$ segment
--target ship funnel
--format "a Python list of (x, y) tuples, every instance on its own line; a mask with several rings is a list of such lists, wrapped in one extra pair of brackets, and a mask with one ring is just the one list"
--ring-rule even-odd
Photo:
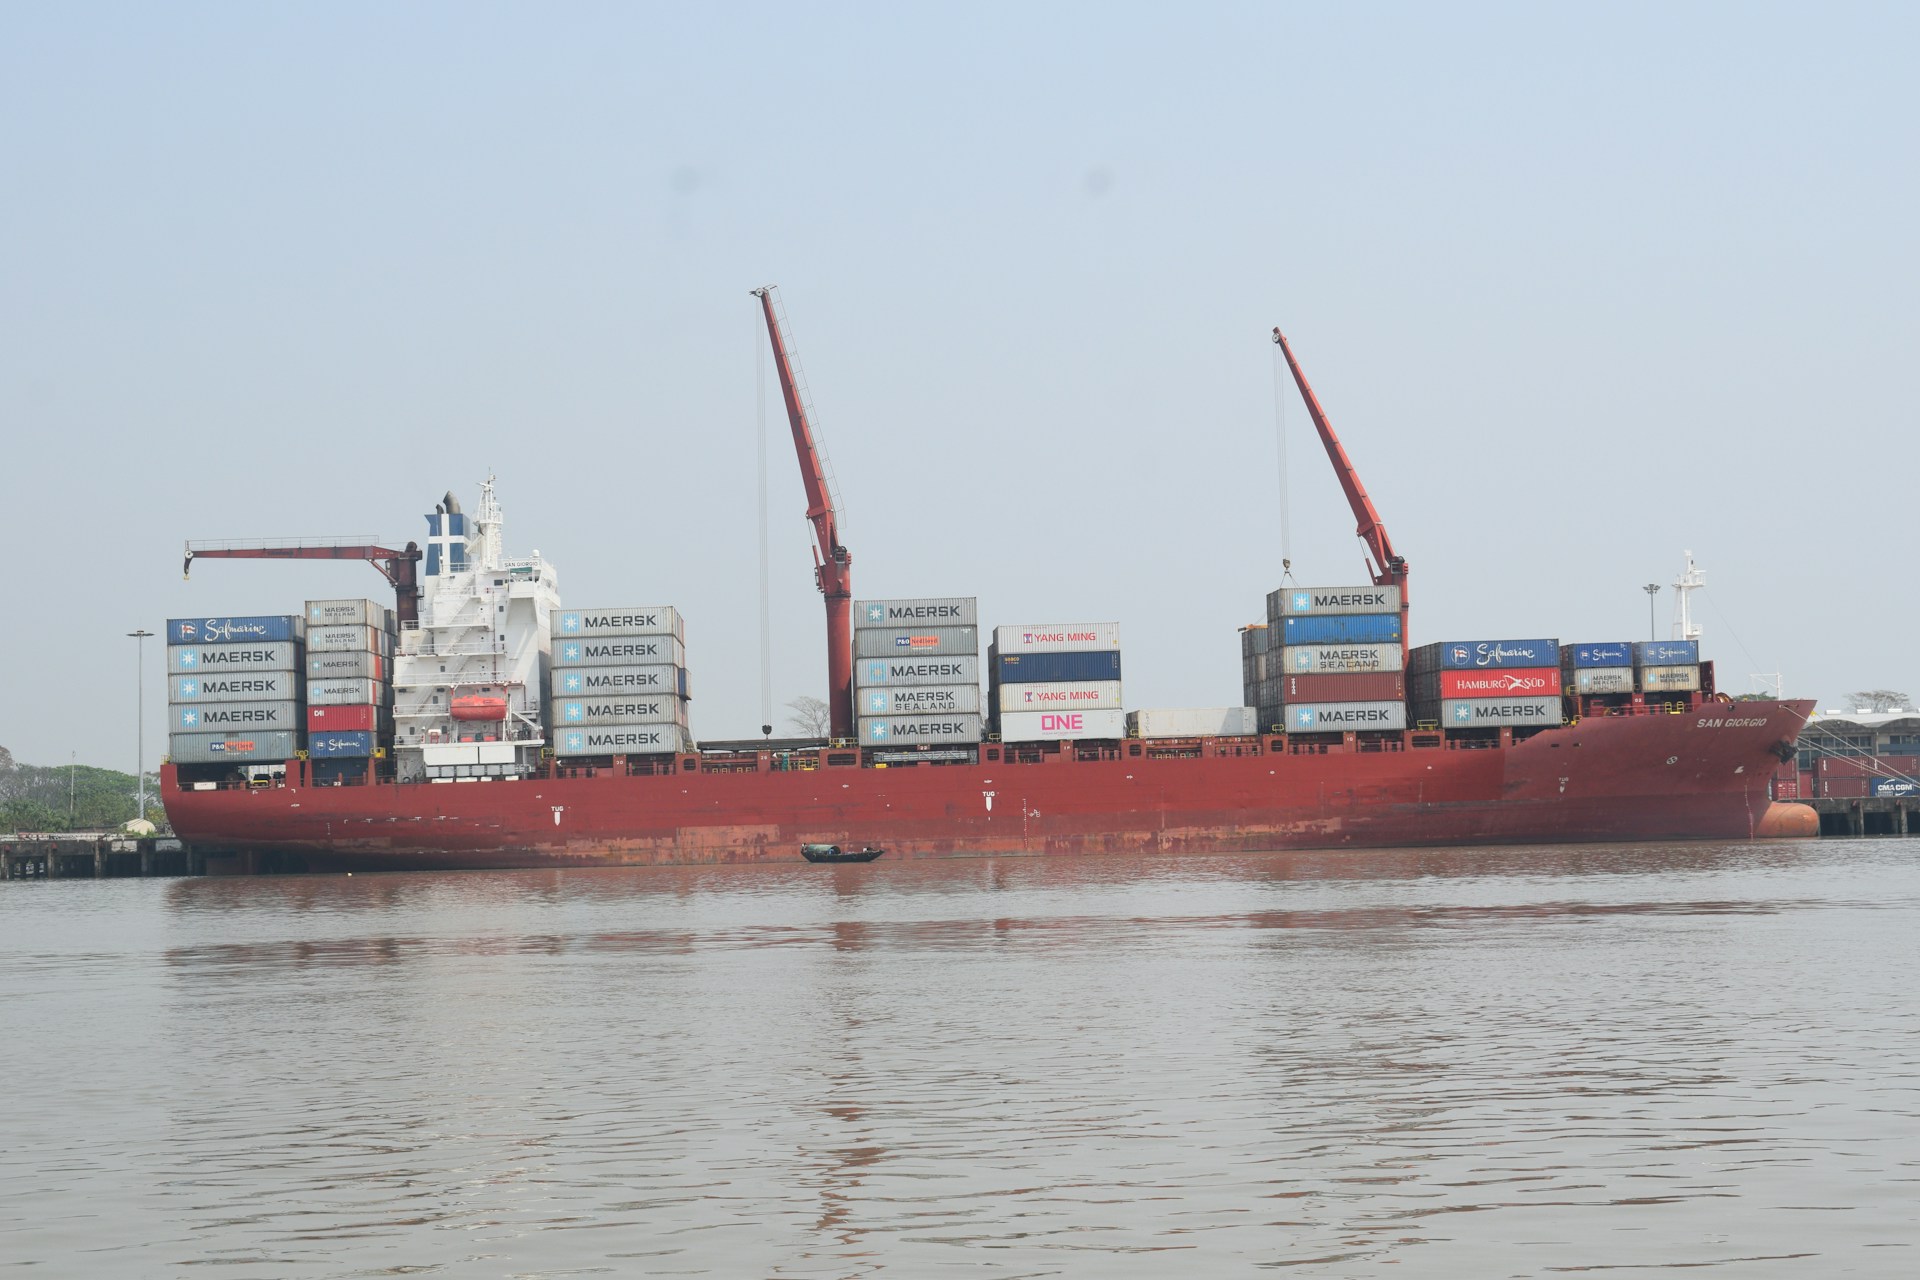
[(459, 502), (452, 492), (448, 491), (445, 496), (443, 502), (446, 513), (456, 515), (461, 514), (461, 508)]

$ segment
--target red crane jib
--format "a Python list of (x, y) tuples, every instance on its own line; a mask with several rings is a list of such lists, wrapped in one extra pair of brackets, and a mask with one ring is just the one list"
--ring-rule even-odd
[(200, 558), (339, 560), (362, 560), (372, 563), (395, 589), (396, 619), (402, 624), (417, 622), (419, 594), (418, 567), (423, 554), (417, 543), (409, 542), (403, 550), (369, 544), (210, 546), (187, 546), (182, 575), (189, 574), (193, 561)]

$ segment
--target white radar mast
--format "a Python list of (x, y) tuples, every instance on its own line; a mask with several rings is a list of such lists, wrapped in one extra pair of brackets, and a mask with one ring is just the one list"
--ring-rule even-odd
[(1686, 550), (1686, 569), (1672, 584), (1675, 595), (1675, 607), (1673, 627), (1673, 639), (1680, 641), (1698, 640), (1701, 635), (1701, 628), (1693, 619), (1691, 607), (1691, 593), (1705, 586), (1704, 573), (1696, 565), (1691, 550)]
[(495, 493), (495, 477), (491, 472), (481, 486), (479, 507), (475, 517), (475, 536), (469, 540), (468, 556), (474, 567), (484, 570), (497, 570), (501, 567), (502, 528), (503, 514)]

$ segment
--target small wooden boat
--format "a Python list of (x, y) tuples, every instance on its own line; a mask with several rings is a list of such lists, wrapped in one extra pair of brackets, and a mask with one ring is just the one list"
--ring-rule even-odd
[(815, 863), (867, 863), (879, 858), (885, 852), (883, 848), (870, 846), (857, 850), (843, 850), (838, 844), (802, 844), (801, 853), (807, 861)]

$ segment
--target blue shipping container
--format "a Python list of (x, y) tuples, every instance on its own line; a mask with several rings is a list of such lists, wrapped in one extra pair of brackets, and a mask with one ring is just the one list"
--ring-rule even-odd
[(269, 615), (171, 619), (167, 623), (167, 641), (169, 645), (301, 641), (305, 635), (305, 620), (303, 615)]
[(1660, 641), (1638, 642), (1634, 645), (1636, 666), (1695, 665), (1699, 663), (1699, 641), (1684, 641)]
[(1415, 672), (1443, 669), (1544, 668), (1559, 666), (1560, 645), (1557, 639), (1531, 639), (1454, 642), (1437, 642), (1417, 648), (1410, 657), (1409, 668)]
[(372, 756), (375, 745), (373, 731), (330, 731), (309, 734), (307, 750), (310, 756), (317, 759), (344, 758), (363, 758)]
[(1118, 650), (1080, 652), (1012, 654), (998, 657), (995, 668), (998, 683), (1029, 683), (1071, 681), (1113, 681), (1121, 678), (1121, 656)]
[(1334, 643), (1399, 643), (1403, 635), (1402, 615), (1398, 614), (1384, 615), (1296, 615), (1283, 618), (1281, 622), (1285, 646), (1316, 645)]
[(1561, 647), (1561, 666), (1574, 669), (1589, 668), (1628, 667), (1633, 665), (1634, 642), (1603, 642), (1599, 643), (1569, 644)]
[(1875, 797), (1892, 796), (1910, 796), (1920, 791), (1920, 787), (1913, 781), (1902, 779), (1883, 779), (1875, 778), (1872, 783), (1872, 790)]

